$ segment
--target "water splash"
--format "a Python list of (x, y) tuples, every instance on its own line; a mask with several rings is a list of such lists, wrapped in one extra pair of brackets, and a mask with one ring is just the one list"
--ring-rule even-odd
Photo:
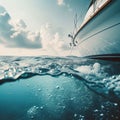
[(98, 93), (103, 94), (106, 96), (112, 94), (113, 94), (119, 98), (120, 98), (120, 72), (119, 74), (120, 67), (120, 63), (110, 62), (95, 60), (84, 59), (76, 57), (66, 57), (62, 58), (58, 57), (48, 57), (45, 56), (41, 57), (1, 57), (0, 64), (1, 68), (0, 69), (0, 83), (15, 81), (15, 80), (23, 78), (28, 78), (37, 75), (45, 75), (58, 76), (64, 74), (73, 76), (82, 79), (87, 86)]
[[(43, 118), (46, 120), (46, 115), (43, 114), (48, 112), (56, 118), (53, 119), (61, 118), (62, 115), (67, 116), (65, 120), (69, 117), (67, 112), (71, 112), (70, 119), (77, 120), (82, 119), (80, 120), (88, 119), (85, 113), (86, 113), (89, 108), (90, 112), (86, 114), (93, 114), (93, 118), (99, 119), (112, 118), (116, 119), (120, 118), (118, 113), (120, 113), (119, 109), (120, 93), (120, 62), (113, 62), (94, 60), (85, 59), (76, 57), (66, 57), (62, 58), (58, 57), (48, 57), (42, 56), (44, 57), (1, 57), (0, 62), (0, 78), (1, 90), (3, 85), (4, 86), (6, 82), (11, 82), (24, 79), (28, 80), (27, 78), (33, 82), (31, 87), (30, 81), (28, 81), (26, 85), (22, 84), (22, 86), (25, 90), (29, 89), (30, 95), (34, 93), (34, 98), (30, 98), (27, 103), (31, 102), (30, 99), (36, 99), (33, 101), (37, 102), (36, 97), (39, 102), (31, 105), (32, 106), (27, 106), (26, 115), (28, 119), (34, 119)], [(108, 100), (102, 102), (101, 104), (92, 106), (92, 104), (98, 99), (93, 97), (92, 93), (88, 90), (90, 90)], [(19, 85), (15, 84), (15, 86), (11, 86), (18, 89), (12, 93), (6, 93), (11, 98), (12, 94), (16, 93), (20, 90), (24, 97), (24, 92)], [(59, 77), (59, 81), (56, 82), (49, 77), (47, 77), (47, 80), (42, 80), (46, 75), (54, 77), (55, 79)], [(41, 80), (36, 76), (44, 76)], [(113, 115), (111, 111), (114, 111), (117, 110)], [(71, 82), (73, 78), (75, 83)], [(76, 82), (76, 80), (82, 82), (80, 83)], [(36, 78), (39, 80), (35, 83)], [(21, 96), (16, 94), (17, 97)], [(5, 89), (9, 88), (9, 85)], [(48, 118), (52, 118), (49, 115)], [(39, 85), (41, 86), (37, 86), (40, 81)], [(36, 77), (34, 80), (34, 75)], [(4, 93), (2, 93), (4, 97)], [(69, 107), (69, 111), (67, 111), (68, 109)], [(27, 120), (26, 118), (25, 116), (25, 120)]]

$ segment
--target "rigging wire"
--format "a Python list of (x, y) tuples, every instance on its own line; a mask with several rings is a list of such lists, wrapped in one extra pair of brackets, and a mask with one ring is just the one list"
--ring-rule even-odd
[[(78, 29), (78, 26), (77, 25), (79, 20), (82, 19), (81, 21), (82, 22), (84, 18), (83, 9), (81, 7), (79, 17), (76, 11), (76, 13), (74, 17), (74, 25), (73, 32), (71, 32), (68, 36), (71, 38), (73, 46), (72, 44), (70, 51), (70, 55), (71, 55), (73, 50), (76, 45), (77, 47), (76, 43), (79, 41), (75, 41), (75, 43), (73, 40), (74, 36)], [(79, 23), (81, 24), (83, 23)]]
[[(77, 23), (78, 25), (78, 21), (79, 21), (81, 17), (83, 20), (83, 13), (82, 15), (83, 11), (82, 8), (80, 13), (82, 13), (78, 16), (76, 11), (76, 13), (74, 19), (74, 25), (73, 32), (70, 32), (72, 33), (67, 36), (70, 37), (72, 41), (73, 44), (73, 39), (73, 38), (78, 28)], [(75, 45), (74, 44), (72, 45), (70, 51), (70, 55), (71, 55)]]

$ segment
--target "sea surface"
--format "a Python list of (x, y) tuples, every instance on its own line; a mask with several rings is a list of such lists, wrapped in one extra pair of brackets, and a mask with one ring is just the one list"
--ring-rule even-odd
[(65, 57), (51, 57), (47, 56), (35, 57), (13, 57), (5, 56), (0, 58), (0, 120), (120, 120), (120, 62), (118, 62), (99, 60), (87, 59), (73, 56)]

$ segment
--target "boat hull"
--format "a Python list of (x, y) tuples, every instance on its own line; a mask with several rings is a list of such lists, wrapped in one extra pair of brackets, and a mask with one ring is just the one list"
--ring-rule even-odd
[(115, 54), (120, 55), (120, 9), (119, 4), (120, 6), (120, 0), (112, 0), (112, 2), (108, 5), (95, 16), (80, 30), (76, 33), (75, 37), (75, 41), (77, 41), (77, 50), (79, 50), (80, 57), (81, 56), (85, 56), (102, 55), (113, 55)]

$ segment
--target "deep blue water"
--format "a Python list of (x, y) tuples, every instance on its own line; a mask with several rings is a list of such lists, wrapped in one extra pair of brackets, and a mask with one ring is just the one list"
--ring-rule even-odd
[(63, 57), (65, 58), (57, 57), (48, 57), (42, 56), (40, 57), (0, 57), (0, 120), (119, 120), (120, 118), (120, 62), (116, 62), (99, 60), (94, 60), (86, 59), (75, 57)]

